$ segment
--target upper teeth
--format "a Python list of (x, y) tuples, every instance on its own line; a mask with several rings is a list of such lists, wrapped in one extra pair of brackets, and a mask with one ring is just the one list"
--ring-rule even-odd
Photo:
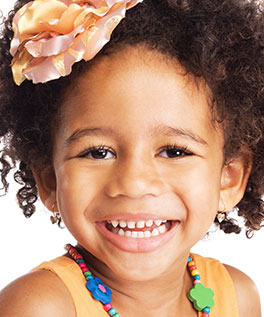
[(122, 220), (112, 220), (107, 222), (110, 223), (111, 223), (114, 228), (118, 227), (118, 226), (122, 228), (128, 228), (130, 229), (139, 228), (150, 227), (148, 228), (152, 227), (153, 223), (158, 226), (159, 226), (163, 223), (165, 223), (168, 221), (166, 220), (153, 220), (149, 219), (149, 220), (130, 221)]

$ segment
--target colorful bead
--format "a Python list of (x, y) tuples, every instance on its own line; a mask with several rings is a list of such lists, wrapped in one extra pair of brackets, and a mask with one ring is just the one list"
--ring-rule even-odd
[(194, 280), (193, 283), (195, 286), (197, 283), (201, 283), (201, 281), (200, 280)]
[(188, 294), (188, 298), (192, 301), (196, 310), (201, 311), (207, 307), (213, 307), (214, 305), (214, 299), (213, 301), (214, 292), (209, 288), (207, 288), (200, 283), (198, 283), (192, 288)]
[(85, 277), (91, 276), (92, 274), (89, 270), (83, 273)]
[(192, 271), (191, 270), (191, 274), (192, 276), (199, 275), (199, 271), (197, 269)]
[(86, 267), (82, 268), (81, 269), (83, 273), (84, 273), (88, 271), (88, 268)]
[(200, 278), (201, 280), (200, 275), (195, 275), (194, 278), (196, 280), (200, 280)]
[(108, 312), (108, 313), (110, 316), (114, 316), (116, 313), (116, 312), (115, 308), (111, 308)]
[(190, 267), (196, 264), (195, 263), (192, 259), (192, 261), (188, 262), (187, 266), (188, 264), (188, 267)]
[(89, 290), (94, 298), (99, 301), (104, 305), (112, 301), (111, 294), (112, 296), (112, 291), (105, 285), (104, 284), (99, 278), (95, 277), (87, 282), (86, 285), (86, 286)]
[(105, 311), (109, 311), (112, 307), (112, 304), (110, 303), (108, 303), (104, 305), (104, 307)]
[(120, 314), (118, 313), (116, 313), (112, 316), (115, 317), (120, 317)]
[(190, 271), (197, 270), (197, 267), (194, 265), (190, 266), (189, 269)]
[(210, 313), (210, 309), (211, 308), (207, 307), (203, 309), (202, 312), (205, 313)]
[(202, 317), (209, 317), (209, 313), (202, 313)]

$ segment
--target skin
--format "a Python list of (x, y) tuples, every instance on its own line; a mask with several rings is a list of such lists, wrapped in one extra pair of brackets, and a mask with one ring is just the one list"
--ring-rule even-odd
[[(113, 290), (113, 301), (120, 314), (127, 317), (137, 316), (148, 317), (180, 315), (193, 317), (198, 315), (185, 295), (193, 283), (186, 271), (186, 263), (190, 249), (204, 236), (213, 221), (218, 210), (229, 209), (236, 205), (243, 195), (250, 170), (241, 158), (230, 160), (228, 164), (224, 164), (223, 153), (223, 139), (221, 127), (212, 124), (208, 103), (208, 89), (202, 81), (196, 81), (190, 76), (186, 75), (176, 61), (168, 61), (161, 55), (145, 50), (130, 49), (115, 56), (105, 57), (97, 62), (92, 69), (75, 83), (66, 96), (62, 112), (63, 122), (56, 133), (54, 141), (53, 168), (48, 167), (35, 175), (41, 199), (49, 210), (55, 202), (66, 226), (77, 240), (92, 271)], [(38, 297), (32, 293), (36, 286), (44, 297), (48, 294), (45, 305), (51, 305), (54, 316), (76, 316), (70, 295), (58, 278), (51, 273), (39, 271), (23, 277), (4, 290), (0, 298), (0, 304), (7, 316), (35, 316), (32, 307), (42, 316)], [(97, 223), (103, 220), (124, 219), (139, 220), (149, 215), (149, 219), (175, 219), (180, 223), (170, 240), (152, 252), (142, 252), (139, 246), (136, 252), (125, 252), (108, 241), (98, 228)], [(238, 290), (241, 316), (260, 316), (259, 299), (252, 281), (236, 269), (227, 267)], [(95, 159), (88, 150), (93, 146), (103, 145), (110, 149), (105, 158)], [(171, 157), (164, 147), (168, 144), (178, 146), (178, 156)], [(86, 133), (91, 128), (113, 129), (111, 134), (101, 130), (96, 134)], [(174, 127), (176, 133), (167, 135), (160, 126)], [(52, 285), (52, 296), (42, 283)], [(21, 299), (30, 294), (30, 302)], [(10, 300), (15, 293), (15, 306)], [(160, 289), (167, 289), (161, 295)], [(58, 298), (58, 306), (53, 304)], [(27, 281), (27, 290), (23, 287)], [(248, 290), (243, 292), (240, 288)]]

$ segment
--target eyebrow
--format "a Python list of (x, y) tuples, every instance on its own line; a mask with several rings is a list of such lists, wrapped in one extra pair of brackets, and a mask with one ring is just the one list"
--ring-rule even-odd
[[(147, 134), (149, 137), (166, 136), (178, 136), (186, 138), (190, 140), (204, 145), (208, 145), (206, 141), (199, 136), (195, 134), (191, 131), (187, 129), (177, 128), (169, 126), (163, 125), (152, 127), (147, 130)], [(65, 143), (69, 145), (75, 141), (87, 136), (120, 136), (113, 128), (109, 127), (105, 128), (99, 127), (95, 127), (93, 128), (86, 128), (77, 130), (67, 139)]]
[(76, 141), (83, 137), (88, 136), (113, 136), (117, 134), (112, 128), (102, 128), (96, 127), (98, 128), (91, 128), (77, 129), (68, 139), (67, 137), (66, 144), (68, 145), (75, 141)]
[(152, 137), (161, 135), (170, 136), (178, 136), (186, 138), (195, 142), (198, 143), (205, 145), (208, 145), (208, 143), (202, 138), (198, 135), (193, 133), (193, 132), (188, 129), (185, 129), (173, 127), (165, 125), (158, 125), (160, 126), (151, 127), (148, 131), (148, 135)]

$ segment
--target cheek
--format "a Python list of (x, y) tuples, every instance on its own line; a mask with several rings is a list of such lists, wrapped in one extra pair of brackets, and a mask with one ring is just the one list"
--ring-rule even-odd
[(56, 174), (57, 182), (57, 198), (59, 203), (60, 211), (64, 219), (64, 222), (71, 222), (72, 218), (76, 219), (84, 216), (88, 208), (92, 203), (98, 192), (100, 192), (100, 186), (101, 188), (100, 180), (94, 172), (85, 168), (80, 167), (76, 168), (69, 164), (65, 164), (65, 166), (60, 168)]
[(202, 219), (205, 225), (206, 226), (210, 225), (216, 214), (220, 192), (220, 186), (221, 168), (220, 164), (210, 164), (200, 159), (194, 160), (190, 164), (186, 164), (172, 170), (171, 173), (167, 173), (167, 179), (174, 193), (178, 195), (184, 204), (187, 211), (186, 220), (200, 224)]

